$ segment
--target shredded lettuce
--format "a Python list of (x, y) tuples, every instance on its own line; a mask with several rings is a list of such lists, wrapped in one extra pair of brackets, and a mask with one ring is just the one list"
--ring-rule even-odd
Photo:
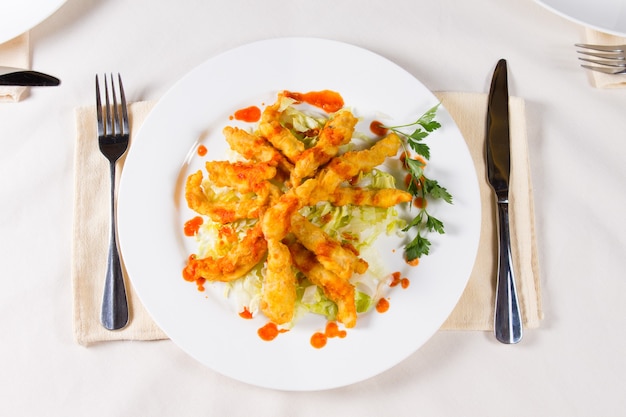
[(355, 299), (356, 309), (357, 313), (364, 313), (370, 310), (373, 305), (373, 298), (365, 293), (356, 290), (355, 295)]
[(299, 140), (303, 142), (306, 148), (313, 146), (317, 139), (317, 134), (310, 134), (311, 132), (316, 133), (323, 127), (328, 119), (323, 115), (312, 112), (306, 112), (292, 106), (294, 100), (287, 97), (282, 97), (279, 109), (281, 112), (280, 123), (289, 129)]
[[(300, 213), (323, 230), (333, 238), (342, 243), (348, 243), (355, 247), (369, 263), (368, 271), (364, 274), (354, 276), (350, 281), (355, 287), (356, 308), (358, 313), (364, 313), (370, 310), (382, 295), (387, 276), (372, 245), (380, 235), (398, 232), (406, 226), (406, 222), (399, 217), (395, 207), (381, 208), (366, 206), (334, 206), (326, 201), (313, 206), (301, 208)], [(294, 99), (283, 97), (280, 104), (281, 124), (290, 129), (307, 148), (313, 146), (318, 138), (316, 134), (327, 122), (329, 116), (305, 111), (293, 107)], [(231, 249), (234, 242), (223, 237), (223, 227), (232, 228), (227, 235), (236, 235), (240, 240), (255, 221), (240, 221), (225, 225), (206, 219), (197, 235), (199, 256), (223, 257)], [(336, 319), (337, 305), (325, 295), (321, 289), (312, 283), (302, 274), (298, 273), (297, 299), (294, 320), (283, 327), (290, 328), (304, 315), (310, 313), (320, 315), (331, 321)], [(264, 261), (260, 264), (242, 278), (226, 284), (225, 295), (233, 298), (239, 311), (246, 309), (254, 315), (259, 313), (263, 279), (265, 270)], [(395, 179), (391, 174), (375, 169), (356, 178), (355, 186), (371, 189), (395, 188)], [(239, 194), (232, 191), (217, 190), (213, 198), (218, 198), (222, 201), (241, 198)], [(371, 140), (366, 134), (356, 132), (354, 137), (363, 140)], [(344, 146), (341, 152), (351, 149), (354, 145), (351, 143)], [(206, 186), (207, 191), (215, 187)]]
[[(318, 226), (333, 238), (343, 243), (350, 243), (358, 250), (371, 246), (381, 234), (390, 234), (405, 227), (405, 221), (399, 218), (395, 207), (383, 208), (368, 206), (334, 206), (326, 201), (313, 206), (307, 206), (300, 211), (307, 219)], [(377, 170), (361, 175), (356, 185), (374, 189), (395, 188), (395, 179), (391, 174)]]
[(300, 311), (297, 315), (298, 318), (304, 313), (311, 313), (324, 316), (329, 320), (335, 320), (337, 312), (337, 305), (332, 301), (326, 297), (321, 289), (307, 280), (301, 280), (297, 291), (298, 297), (296, 303), (296, 310)]

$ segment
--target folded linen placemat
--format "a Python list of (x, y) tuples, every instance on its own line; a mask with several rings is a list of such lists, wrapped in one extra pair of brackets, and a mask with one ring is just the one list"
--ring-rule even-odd
[[(26, 69), (30, 69), (30, 50), (29, 33), (27, 32), (19, 36), (0, 45), (0, 66), (11, 67)], [(0, 86), (0, 102), (16, 102), (26, 97), (26, 92), (29, 87), (17, 86)]]
[[(622, 88), (626, 87), (626, 78), (621, 75), (613, 75), (602, 73), (597, 71), (587, 70), (590, 82), (595, 88)], [(587, 27), (586, 26), (584, 34), (584, 43), (602, 45), (626, 45), (626, 38), (601, 32)]]
[[(95, 106), (76, 110), (75, 190), (72, 270), (75, 338), (79, 344), (85, 345), (108, 340), (152, 340), (168, 338), (149, 317), (129, 283), (128, 288), (131, 319), (127, 327), (118, 331), (105, 331), (99, 323), (101, 300), (108, 240), (109, 204), (108, 200), (109, 174), (108, 162), (98, 151), (95, 122)], [(475, 93), (437, 93), (438, 97), (457, 123), (468, 144), (478, 174), (483, 212), (479, 252), (467, 287), (459, 303), (442, 328), (449, 330), (488, 330), (492, 329), (496, 263), (495, 228), (495, 204), (485, 177), (484, 144), (487, 95)], [(535, 243), (532, 191), (529, 170), (525, 120), (524, 101), (513, 97), (510, 104), (512, 149), (510, 209), (512, 241), (512, 253), (517, 271), (518, 290), (525, 325), (529, 328), (537, 327), (542, 316), (537, 258)], [(147, 101), (129, 105), (131, 132), (136, 132), (153, 105)]]

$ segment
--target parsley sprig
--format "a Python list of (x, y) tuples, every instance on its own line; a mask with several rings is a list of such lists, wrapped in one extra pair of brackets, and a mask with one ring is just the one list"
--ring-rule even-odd
[[(427, 233), (435, 232), (441, 234), (445, 233), (443, 222), (429, 213), (427, 209), (428, 201), (441, 199), (448, 203), (452, 204), (452, 195), (435, 180), (426, 177), (424, 173), (426, 163), (430, 158), (430, 147), (423, 141), (428, 135), (442, 126), (435, 118), (440, 102), (426, 112), (415, 122), (408, 124), (396, 126), (384, 126), (389, 130), (397, 134), (405, 140), (405, 145), (414, 151), (420, 157), (416, 158), (405, 157), (404, 162), (405, 168), (412, 177), (406, 190), (414, 196), (414, 202), (417, 198), (422, 202), (419, 206), (419, 211), (413, 219), (402, 231), (408, 231), (412, 228), (416, 228), (416, 235), (405, 247), (405, 254), (407, 262), (412, 262), (418, 259), (423, 255), (428, 255), (430, 250), (431, 242), (426, 236)], [(406, 128), (411, 128), (411, 133), (406, 133)]]

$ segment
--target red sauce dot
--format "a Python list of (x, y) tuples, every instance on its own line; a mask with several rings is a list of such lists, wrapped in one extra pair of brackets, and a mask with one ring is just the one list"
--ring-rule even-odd
[(184, 279), (189, 282), (194, 282), (196, 278), (195, 277), (195, 262), (196, 256), (192, 253), (188, 258), (188, 262), (187, 266), (183, 269), (183, 273), (182, 274)]
[(243, 311), (240, 312), (239, 315), (242, 318), (247, 319), (251, 319), (253, 318), (252, 314), (248, 309), (247, 307), (244, 307)]
[(374, 134), (378, 136), (384, 136), (388, 133), (388, 129), (380, 122), (375, 120), (370, 123), (370, 131)]
[(345, 330), (340, 330), (336, 322), (328, 322), (326, 326), (325, 333), (325, 334), (328, 338), (332, 338), (336, 337), (343, 338), (347, 335)]
[(394, 272), (392, 275), (390, 284), (389, 285), (390, 287), (394, 287), (401, 283), (401, 279), (400, 272)]
[(413, 205), (418, 208), (425, 208), (427, 205), (427, 201), (425, 198), (421, 197), (415, 197), (413, 201)]
[(270, 322), (258, 329), (258, 334), (262, 340), (269, 341), (273, 340), (274, 339), (278, 336), (279, 332), (277, 327), (275, 323)]
[(404, 289), (408, 288), (410, 284), (410, 280), (407, 278), (402, 278), (400, 284), (403, 289)]
[(320, 108), (328, 113), (332, 113), (341, 109), (344, 105), (343, 99), (339, 93), (329, 90), (325, 90), (321, 91), (315, 91), (306, 93), (302, 93), (286, 91), (283, 93), (287, 96), (299, 102), (304, 102), (314, 106)]
[(311, 345), (315, 348), (320, 349), (326, 345), (327, 341), (327, 336), (323, 333), (319, 332), (315, 332), (312, 336), (310, 340)]
[(197, 216), (187, 221), (184, 225), (184, 233), (185, 235), (190, 237), (196, 235), (200, 227), (203, 223), (203, 218), (199, 216)]
[(410, 261), (407, 261), (407, 264), (411, 266), (418, 266), (419, 262), (419, 258), (416, 258)]
[(404, 179), (404, 183), (407, 188), (411, 183), (412, 181), (412, 175), (410, 174), (406, 174)]
[(287, 329), (278, 329), (277, 325), (273, 322), (269, 322), (261, 328), (259, 328), (257, 332), (260, 338), (265, 341), (270, 341), (274, 339), (281, 333), (287, 332)]
[(234, 114), (234, 119), (246, 122), (250, 122), (250, 123), (259, 121), (261, 116), (261, 111), (259, 107), (255, 106), (252, 106), (238, 110)]
[(206, 279), (202, 277), (198, 278), (195, 280), (197, 287), (198, 291), (202, 291), (201, 292), (205, 291), (205, 289), (204, 284), (206, 283)]
[(205, 156), (207, 154), (207, 150), (206, 146), (202, 145), (199, 145), (197, 149), (197, 154), (200, 156)]
[(376, 311), (380, 313), (385, 313), (389, 308), (389, 302), (387, 299), (383, 298), (381, 298), (377, 303), (375, 309), (376, 307)]

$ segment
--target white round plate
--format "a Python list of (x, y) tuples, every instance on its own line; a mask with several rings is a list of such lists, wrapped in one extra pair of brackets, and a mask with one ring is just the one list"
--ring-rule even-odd
[(385, 314), (373, 312), (360, 316), (356, 328), (348, 329), (346, 338), (332, 338), (322, 350), (311, 347), (310, 336), (324, 328), (324, 318), (309, 315), (288, 332), (269, 342), (261, 340), (256, 331), (267, 322), (261, 314), (250, 320), (240, 318), (231, 300), (224, 298), (222, 285), (209, 285), (206, 292), (199, 292), (193, 284), (183, 280), (181, 272), (190, 253), (195, 252), (195, 241), (183, 235), (183, 223), (195, 215), (187, 208), (184, 198), (184, 183), (188, 175), (201, 167), (204, 160), (195, 153), (200, 143), (210, 150), (207, 158), (224, 159), (227, 146), (221, 133), (223, 126), (236, 123), (228, 118), (236, 111), (251, 105), (264, 106), (274, 102), (280, 90), (304, 92), (328, 89), (339, 92), (357, 116), (389, 122), (412, 122), (437, 103), (437, 99), (416, 79), (397, 65), (369, 51), (339, 42), (307, 38), (284, 38), (261, 41), (236, 48), (210, 59), (187, 74), (158, 102), (135, 137), (124, 166), (119, 195), (119, 234), (124, 261), (134, 288), (150, 314), (172, 341), (194, 358), (221, 374), (258, 386), (293, 391), (319, 390), (348, 385), (381, 373), (411, 355), (437, 331), (456, 305), (469, 278), (475, 258), (480, 230), (480, 200), (475, 170), (463, 137), (445, 109), (440, 108), (437, 119), (444, 125), (428, 138), (432, 154), (427, 172), (449, 190), (454, 198), (454, 204), (432, 204), (432, 213), (445, 222), (447, 234), (432, 236), (431, 255), (424, 257), (418, 267), (409, 267), (402, 258), (403, 241), (396, 236), (381, 238), (377, 245), (388, 273), (398, 271), (412, 283), (406, 290), (396, 287), (389, 292), (390, 308)]
[(0, 14), (0, 44), (12, 39), (24, 33), (39, 24), (51, 15), (63, 5), (66, 0), (16, 0), (3, 2), (2, 7), (2, 11)]
[(556, 14), (573, 22), (610, 34), (626, 37), (626, 3), (622, 0), (596, 0), (592, 1), (584, 0), (534, 0), (539, 4)]

